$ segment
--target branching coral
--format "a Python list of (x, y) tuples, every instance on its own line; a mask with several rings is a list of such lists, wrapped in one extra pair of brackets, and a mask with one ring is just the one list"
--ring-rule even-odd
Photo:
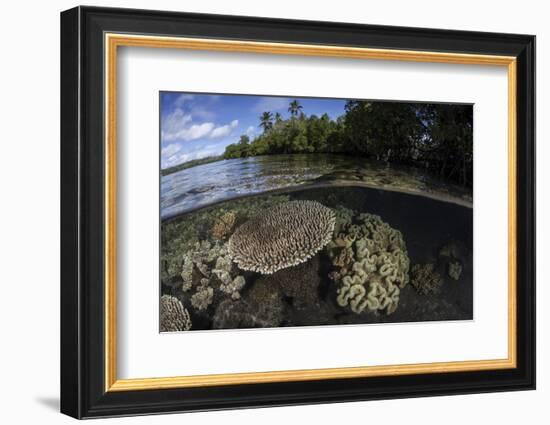
[(209, 286), (209, 280), (203, 277), (200, 284), (195, 293), (191, 298), (191, 302), (194, 307), (199, 311), (206, 310), (213, 300), (214, 292), (213, 288)]
[(191, 330), (192, 325), (191, 319), (188, 311), (183, 306), (181, 302), (175, 297), (168, 295), (162, 295), (160, 302), (160, 332), (184, 331)]
[(433, 294), (437, 294), (440, 290), (443, 280), (440, 274), (435, 270), (435, 266), (432, 262), (427, 264), (417, 264), (412, 267), (411, 272), (412, 277), (411, 282), (412, 286), (422, 295)]
[(195, 248), (189, 251), (184, 254), (183, 265), (181, 275), (183, 280), (182, 289), (185, 293), (196, 287), (195, 293), (191, 297), (191, 304), (199, 311), (205, 310), (213, 301), (214, 291), (217, 287), (222, 293), (230, 295), (232, 299), (236, 299), (240, 298), (240, 292), (246, 283), (243, 275), (236, 275), (232, 262), (228, 255), (226, 245), (218, 243), (212, 244), (207, 241), (204, 241), (195, 243)]
[(269, 196), (249, 197), (199, 210), (162, 223), (161, 228), (161, 280), (168, 285), (180, 275), (182, 269), (184, 254), (193, 249), (199, 238), (207, 238), (214, 237), (213, 233), (216, 219), (227, 213), (235, 214), (235, 223), (239, 220), (246, 220), (266, 209), (289, 200), (289, 196), (285, 195), (267, 195)]
[(313, 256), (331, 240), (336, 218), (332, 210), (315, 201), (290, 201), (270, 208), (238, 227), (229, 240), (228, 246), (230, 256), (241, 269), (255, 271), (264, 274), (270, 274), (282, 269), (303, 263)]
[(240, 292), (244, 286), (245, 286), (246, 282), (243, 276), (239, 275), (232, 280), (230, 280), (227, 284), (223, 283), (219, 286), (221, 291), (231, 295), (232, 299), (236, 300), (240, 298)]
[(337, 303), (343, 307), (348, 307), (355, 313), (359, 314), (366, 310), (373, 312), (384, 311), (388, 314), (393, 313), (398, 306), (400, 290), (409, 282), (409, 260), (406, 246), (401, 233), (382, 220), (379, 216), (363, 213), (358, 215), (348, 209), (336, 208), (337, 223), (333, 239), (327, 246), (327, 251), (336, 269), (331, 271), (329, 276), (338, 285), (337, 292)]

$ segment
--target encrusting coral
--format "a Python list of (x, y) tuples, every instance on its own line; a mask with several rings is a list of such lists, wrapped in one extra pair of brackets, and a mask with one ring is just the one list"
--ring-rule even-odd
[(412, 286), (422, 295), (432, 294), (436, 294), (438, 293), (443, 282), (442, 276), (435, 270), (435, 266), (432, 262), (427, 264), (417, 264), (412, 267), (411, 272), (412, 277), (411, 282)]
[(243, 298), (250, 306), (249, 311), (253, 312), (253, 319), (257, 327), (273, 327), (279, 325), (283, 318), (284, 305), (281, 292), (279, 288), (271, 284), (270, 280), (270, 276), (264, 276), (253, 283)]
[(238, 328), (246, 328), (275, 327), (280, 325), (284, 316), (284, 304), (280, 288), (276, 285), (273, 285), (270, 280), (273, 276), (263, 276), (251, 285), (241, 299), (236, 300), (228, 299), (223, 300), (217, 307), (213, 316), (213, 326), (215, 329)]
[(266, 274), (270, 274), (282, 269), (300, 264), (311, 258), (331, 240), (336, 218), (332, 210), (315, 201), (292, 201), (279, 204), (262, 212), (238, 227), (229, 240), (228, 245), (230, 257), (243, 270), (248, 270)]
[(405, 243), (402, 234), (376, 215), (366, 213), (358, 214), (351, 210), (339, 207), (336, 211), (336, 223), (333, 240), (327, 245), (327, 251), (332, 263), (337, 269), (332, 271), (329, 275), (338, 286), (337, 293), (337, 303), (342, 307), (348, 307), (355, 313), (359, 314), (366, 310), (373, 312), (383, 311), (387, 314), (393, 313), (398, 306), (400, 290), (409, 282), (409, 259)]
[(218, 239), (223, 240), (231, 233), (235, 224), (236, 219), (236, 215), (234, 211), (229, 211), (224, 213), (216, 219), (212, 228), (212, 233), (214, 237)]
[(299, 309), (315, 305), (319, 298), (319, 272), (320, 266), (319, 255), (317, 255), (305, 263), (278, 271), (264, 278), (273, 287), (279, 287), (285, 297), (289, 298), (293, 306)]
[(184, 307), (178, 298), (168, 295), (162, 295), (160, 302), (160, 331), (162, 332), (185, 331), (190, 330), (192, 326), (191, 318), (188, 311)]

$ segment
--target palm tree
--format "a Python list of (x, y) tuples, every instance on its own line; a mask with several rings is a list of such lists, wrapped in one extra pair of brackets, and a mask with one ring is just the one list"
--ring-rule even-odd
[(299, 113), (301, 109), (303, 109), (302, 104), (301, 106), (297, 100), (293, 100), (289, 105), (288, 110), (293, 117), (297, 116)]
[(275, 114), (275, 123), (277, 123), (277, 124), (281, 122), (282, 122), (282, 115), (278, 112), (276, 113)]
[(271, 112), (264, 112), (260, 117), (260, 124), (259, 126), (263, 128), (264, 133), (266, 132), (273, 127), (273, 116)]

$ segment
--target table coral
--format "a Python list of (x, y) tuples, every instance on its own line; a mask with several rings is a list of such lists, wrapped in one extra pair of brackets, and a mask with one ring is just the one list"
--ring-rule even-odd
[(266, 274), (271, 274), (279, 270), (300, 264), (310, 259), (331, 240), (336, 218), (332, 210), (315, 201), (290, 201), (267, 209), (237, 228), (229, 240), (228, 246), (230, 255), (234, 262), (243, 270), (248, 270)]
[(160, 302), (160, 332), (185, 331), (190, 330), (192, 326), (191, 318), (188, 311), (184, 307), (178, 298), (168, 295), (162, 295)]

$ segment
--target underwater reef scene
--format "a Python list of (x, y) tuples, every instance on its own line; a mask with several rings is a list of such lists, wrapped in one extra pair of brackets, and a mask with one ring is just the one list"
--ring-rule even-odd
[(160, 249), (160, 310), (159, 327), (161, 332), (461, 320), (473, 320), (473, 107), (468, 105), (365, 101), (358, 100), (161, 92)]
[(287, 193), (252, 196), (221, 203), (168, 220), (162, 223), (161, 290), (161, 331), (223, 329), (446, 320), (465, 320), (473, 318), (472, 251), (472, 208), (400, 192), (358, 187), (296, 189)]

